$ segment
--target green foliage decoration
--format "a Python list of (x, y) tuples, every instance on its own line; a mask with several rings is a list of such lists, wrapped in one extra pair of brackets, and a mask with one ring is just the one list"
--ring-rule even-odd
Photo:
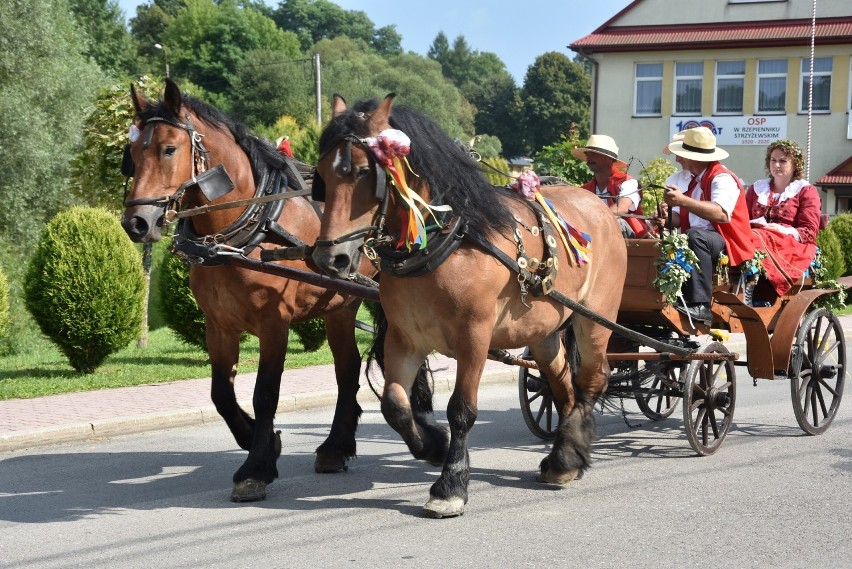
[(107, 356), (125, 347), (138, 336), (141, 323), (145, 287), (140, 255), (126, 236), (116, 216), (102, 209), (74, 207), (55, 216), (46, 226), (28, 266), (24, 282), (24, 295), (26, 306), (44, 334), (61, 350), (75, 371), (92, 374)]
[(579, 129), (575, 124), (571, 124), (567, 134), (563, 134), (560, 141), (551, 145), (541, 148), (535, 155), (534, 169), (540, 175), (549, 175), (559, 177), (576, 186), (580, 186), (593, 177), (585, 162), (574, 157), (571, 153), (573, 149), (584, 146), (587, 142), (579, 137)]
[(157, 281), (161, 313), (166, 324), (180, 340), (187, 344), (206, 351), (206, 318), (196, 301), (189, 284), (190, 266), (179, 257), (173, 254), (166, 254), (163, 259), (157, 275)]
[(658, 275), (652, 282), (653, 286), (667, 297), (669, 304), (681, 295), (681, 288), (693, 269), (698, 270), (698, 260), (694, 253), (688, 246), (688, 236), (676, 229), (665, 233), (660, 242), (661, 253), (656, 262)]
[(290, 330), (294, 332), (306, 351), (311, 352), (319, 350), (323, 345), (326, 339), (326, 332), (324, 320), (321, 317), (307, 320), (291, 323)]
[(827, 227), (833, 231), (840, 243), (840, 247), (843, 253), (843, 259), (845, 268), (844, 275), (852, 274), (852, 213), (843, 213), (832, 218)]

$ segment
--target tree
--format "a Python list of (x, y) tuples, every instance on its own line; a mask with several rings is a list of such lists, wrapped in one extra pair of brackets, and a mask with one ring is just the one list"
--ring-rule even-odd
[(242, 64), (235, 74), (232, 93), (233, 113), (235, 117), (254, 128), (264, 125), (271, 125), (284, 114), (296, 117), (302, 125), (315, 118), (314, 70), (312, 62), (306, 58), (293, 59), (285, 53), (263, 49), (258, 49), (247, 53)]
[(590, 109), (591, 80), (581, 65), (573, 62), (566, 56), (557, 52), (549, 52), (537, 57), (527, 72), (521, 92), (526, 130), (527, 144), (530, 149), (539, 148), (559, 141), (561, 135), (567, 131), (573, 123), (579, 127), (581, 137), (588, 136)]
[[(120, 170), (124, 148), (128, 141), (128, 128), (132, 124), (134, 112), (127, 83), (119, 82), (100, 90), (94, 103), (94, 107), (85, 122), (82, 146), (71, 161), (70, 190), (81, 202), (94, 207), (102, 207), (113, 210), (122, 208), (124, 188), (126, 180)], [(163, 90), (163, 83), (143, 75), (135, 84), (137, 91), (148, 98), (157, 98)]]
[(75, 200), (66, 190), (68, 159), (80, 141), (84, 111), (90, 103), (95, 87), (104, 81), (97, 64), (82, 55), (86, 47), (85, 40), (76, 27), (65, 0), (7, 0), (0, 3), (0, 35), (4, 46), (0, 53), (0, 146), (3, 156), (0, 167), (0, 233), (9, 237), (7, 243), (30, 244), (36, 241), (38, 232), (45, 222), (57, 212), (68, 207)]
[(330, 39), (345, 36), (362, 41), (381, 54), (401, 53), (400, 37), (393, 26), (386, 26), (377, 31), (374, 24), (363, 11), (348, 11), (327, 0), (282, 0), (273, 14), (273, 19), (280, 28), (294, 33), (298, 36), (302, 50), (306, 51), (322, 39)]
[(301, 56), (296, 35), (278, 29), (273, 21), (251, 8), (240, 8), (234, 0), (222, 0), (218, 4), (211, 0), (186, 0), (186, 8), (178, 12), (165, 31), (163, 44), (168, 46), (172, 74), (189, 79), (207, 91), (209, 102), (227, 111), (230, 101), (229, 95), (232, 91), (232, 83), (247, 53), (253, 50), (262, 49), (280, 53), (282, 58), (292, 59)]
[(478, 134), (487, 134), (495, 136), (500, 139), (503, 147), (503, 156), (514, 157), (522, 155), (526, 152), (523, 130), (523, 107), (520, 96), (520, 90), (515, 86), (514, 79), (507, 72), (487, 78), (480, 84), (469, 84), (466, 95), (468, 99), (476, 108), (475, 129)]
[(116, 0), (69, 0), (72, 13), (76, 21), (87, 37), (85, 55), (93, 58), (103, 70), (115, 76), (132, 74), (136, 71), (135, 50), (132, 39), (126, 28), (124, 16)]

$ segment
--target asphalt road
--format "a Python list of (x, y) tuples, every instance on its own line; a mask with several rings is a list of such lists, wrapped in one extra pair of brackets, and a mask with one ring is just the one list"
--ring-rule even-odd
[(313, 474), (313, 451), (328, 431), (331, 408), (279, 417), (286, 451), (277, 464), (282, 477), (270, 487), (266, 502), (236, 505), (229, 501), (230, 477), (244, 459), (222, 423), (0, 455), (0, 568), (94, 567), (267, 567), (630, 567), (850, 567), (849, 514), (852, 509), (852, 404), (847, 397), (832, 427), (820, 437), (805, 436), (794, 421), (787, 381), (752, 383), (741, 368), (734, 427), (717, 455), (696, 458), (685, 437), (680, 409), (668, 420), (653, 424), (634, 411), (624, 418), (611, 412), (598, 417), (600, 439), (594, 447), (594, 466), (584, 478), (559, 491), (536, 483), (536, 468), (547, 447), (525, 429), (514, 385), (490, 385), (482, 390), (479, 419), (472, 433), (470, 501), (464, 516), (446, 520), (424, 519), (418, 514), (439, 469), (411, 459), (400, 439), (386, 426), (375, 405), (366, 409), (359, 433), (359, 455), (345, 475)]

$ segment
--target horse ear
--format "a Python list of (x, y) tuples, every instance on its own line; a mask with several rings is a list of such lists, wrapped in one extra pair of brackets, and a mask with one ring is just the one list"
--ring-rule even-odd
[(139, 96), (135, 89), (134, 84), (130, 84), (130, 92), (133, 105), (136, 116), (137, 115), (141, 114), (143, 110), (147, 107), (148, 101), (142, 97)]
[(341, 96), (336, 93), (333, 96), (333, 117), (335, 117), (342, 113), (347, 109), (347, 105), (345, 99)]
[(379, 130), (386, 125), (388, 125), (394, 100), (397, 94), (393, 93), (389, 93), (379, 105), (375, 112), (371, 115), (370, 122), (375, 130)]
[(163, 102), (167, 108), (169, 108), (177, 116), (182, 105), (182, 97), (179, 88), (175, 82), (168, 78), (166, 78), (166, 84)]

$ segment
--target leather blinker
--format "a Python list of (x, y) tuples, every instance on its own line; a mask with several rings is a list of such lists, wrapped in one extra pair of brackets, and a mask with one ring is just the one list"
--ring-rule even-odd
[(208, 201), (213, 201), (229, 193), (235, 186), (233, 181), (227, 172), (223, 164), (218, 164), (185, 183), (184, 188), (189, 191), (198, 190), (203, 194)]

